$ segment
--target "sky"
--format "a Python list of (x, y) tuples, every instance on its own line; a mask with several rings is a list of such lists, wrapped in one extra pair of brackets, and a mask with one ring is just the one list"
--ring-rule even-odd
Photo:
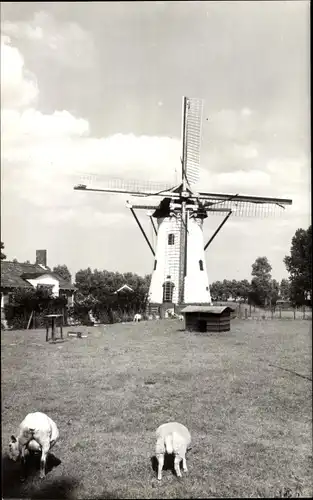
[[(88, 267), (123, 272), (131, 271), (143, 275), (153, 270), (153, 256), (125, 203), (128, 199), (133, 203), (143, 201), (128, 196), (74, 191), (73, 187), (85, 173), (98, 175), (93, 187), (103, 185), (109, 178), (122, 179), (125, 184), (131, 180), (178, 183), (180, 169), (182, 96), (202, 98), (204, 102), (201, 151), (200, 189), (215, 192), (292, 198), (293, 204), (280, 215), (269, 219), (231, 217), (206, 252), (209, 280), (251, 279), (251, 266), (258, 256), (267, 256), (272, 267), (272, 276), (279, 280), (288, 276), (282, 259), (290, 252), (291, 240), (297, 228), (307, 228), (311, 222), (309, 43), (309, 1), (206, 2), (1, 2), (1, 236), (8, 260), (34, 261), (36, 249), (47, 249), (48, 265), (66, 264), (74, 277), (77, 271)], [(223, 218), (218, 214), (205, 219), (204, 237), (207, 241)], [(145, 211), (139, 211), (138, 215), (150, 239), (154, 240), (152, 227)]]

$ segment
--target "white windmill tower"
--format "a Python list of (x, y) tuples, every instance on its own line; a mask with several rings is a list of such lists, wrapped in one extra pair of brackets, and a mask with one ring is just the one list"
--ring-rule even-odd
[[(180, 184), (171, 188), (167, 187), (162, 189), (153, 182), (143, 187), (139, 184), (120, 181), (111, 182), (98, 188), (88, 188), (86, 184), (80, 184), (73, 189), (114, 193), (127, 193), (136, 197), (163, 197), (159, 205), (135, 205), (127, 203), (154, 257), (154, 262), (149, 292), (149, 311), (152, 312), (164, 304), (167, 308), (171, 304), (179, 306), (190, 304), (211, 304), (211, 298), (205, 256), (205, 251), (231, 215), (240, 216), (268, 215), (275, 212), (275, 208), (293, 204), (290, 199), (285, 199), (192, 191), (194, 186), (199, 181), (201, 125), (202, 117), (202, 101), (198, 99), (183, 97), (181, 177)], [(224, 213), (225, 217), (208, 242), (204, 245), (203, 222), (209, 213)], [(135, 209), (145, 210), (149, 216), (156, 236), (156, 244), (154, 250), (136, 214)], [(92, 180), (98, 177), (86, 175), (85, 179)], [(156, 218), (157, 225), (153, 224)]]

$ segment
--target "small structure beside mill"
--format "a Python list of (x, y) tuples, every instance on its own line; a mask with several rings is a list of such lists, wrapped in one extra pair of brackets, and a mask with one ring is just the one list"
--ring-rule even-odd
[(185, 329), (189, 331), (206, 332), (223, 332), (230, 331), (230, 325), (231, 313), (235, 310), (228, 306), (196, 306), (190, 305), (181, 310), (181, 312), (185, 317)]

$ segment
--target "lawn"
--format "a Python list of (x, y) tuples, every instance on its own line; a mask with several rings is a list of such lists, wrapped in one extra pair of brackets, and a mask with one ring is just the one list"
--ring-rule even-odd
[[(2, 433), (3, 497), (63, 498), (206, 498), (275, 496), (282, 487), (293, 489), (302, 484), (302, 496), (311, 496), (312, 492), (312, 341), (311, 321), (255, 321), (233, 320), (230, 332), (205, 336), (184, 332), (180, 321), (168, 320), (147, 322), (109, 325), (87, 328), (88, 338), (65, 337), (65, 342), (45, 343), (45, 331), (2, 331)], [(6, 454), (8, 440), (26, 414), (36, 410), (45, 412), (55, 420), (60, 430), (60, 439), (52, 451), (59, 460), (42, 481), (32, 476), (23, 484), (19, 483), (18, 464), (8, 461)], [(193, 447), (187, 456), (188, 473), (180, 480), (169, 470), (164, 470), (162, 482), (157, 481), (151, 459), (154, 453), (155, 431), (158, 425), (172, 419), (187, 425), (191, 433)]]

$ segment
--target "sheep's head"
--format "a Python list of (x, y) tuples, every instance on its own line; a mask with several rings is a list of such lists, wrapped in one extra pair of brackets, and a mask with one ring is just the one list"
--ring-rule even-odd
[(20, 452), (18, 442), (15, 436), (13, 434), (9, 443), (9, 458), (14, 461), (17, 461), (20, 455)]
[(41, 451), (41, 447), (37, 441), (33, 439), (27, 444), (27, 447), (28, 451), (34, 452), (38, 452)]

